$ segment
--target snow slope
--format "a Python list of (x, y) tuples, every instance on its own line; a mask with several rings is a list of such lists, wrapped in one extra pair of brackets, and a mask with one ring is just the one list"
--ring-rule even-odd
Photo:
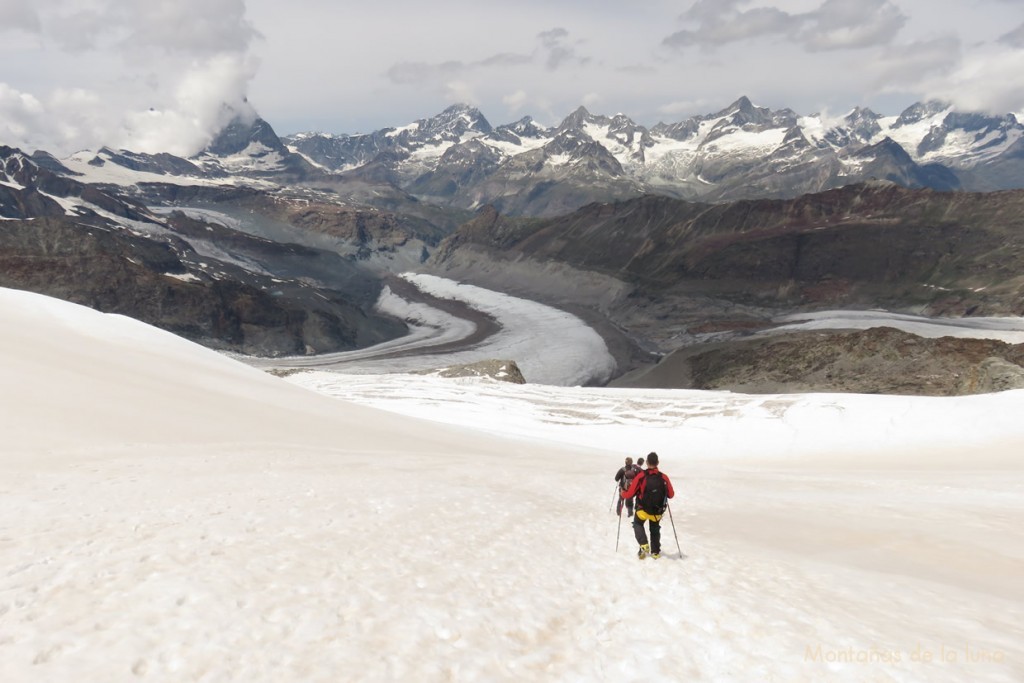
[[(318, 395), (136, 322), (34, 295), (0, 289), (0, 430), (0, 681), (644, 681), (1016, 681), (1024, 678), (1024, 553), (1020, 415), (1024, 392), (950, 399), (831, 396), (759, 397), (714, 393), (497, 386), (494, 381), (352, 376), (321, 390), (388, 407), (389, 411)], [(677, 490), (660, 560), (636, 561), (629, 527), (610, 513), (612, 477), (624, 454), (640, 456), (656, 446)], [(293, 382), (323, 381), (322, 373), (300, 373)]]

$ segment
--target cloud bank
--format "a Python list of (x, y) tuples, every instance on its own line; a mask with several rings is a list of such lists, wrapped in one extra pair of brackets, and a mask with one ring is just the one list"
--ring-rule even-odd
[[(450, 100), (479, 105), (483, 98), (481, 92), (493, 86), (495, 75), (503, 73), (531, 73), (531, 69), (541, 67), (549, 73), (573, 66), (586, 66), (591, 62), (590, 58), (580, 53), (568, 30), (560, 26), (542, 31), (535, 36), (535, 44), (529, 52), (506, 52), (471, 61), (451, 60), (438, 63), (404, 61), (392, 65), (385, 74), (392, 84), (402, 86), (415, 86), (443, 93)], [(531, 100), (525, 89), (520, 88), (500, 93), (501, 101), (514, 109), (520, 108)]]
[(762, 6), (745, 9), (739, 8), (748, 4), (739, 0), (698, 0), (680, 19), (692, 27), (675, 32), (664, 39), (662, 43), (671, 48), (685, 48), (691, 46), (713, 48), (735, 42), (773, 37), (794, 41), (810, 51), (820, 51), (861, 48), (890, 43), (908, 19), (898, 7), (888, 0), (827, 0), (815, 10), (801, 13), (792, 13), (773, 6)]
[[(42, 77), (20, 86), (0, 81), (0, 131), (5, 143), (32, 149), (45, 145), (48, 151), (64, 153), (107, 145), (145, 152), (166, 151), (187, 156), (198, 151), (236, 114), (252, 115), (246, 100), (247, 88), (257, 69), (249, 47), (259, 35), (247, 19), (244, 0), (184, 0), (140, 3), (129, 0), (100, 0), (84, 5), (68, 0), (40, 3), (13, 0), (0, 9), (0, 36), (15, 43), (23, 59), (36, 57)], [(75, 61), (91, 65), (87, 71), (74, 67)], [(37, 91), (33, 82), (49, 82)]]
[[(918, 99), (943, 99), (964, 110), (1004, 113), (1024, 108), (1024, 87), (1018, 74), (1024, 59), (1024, 23), (1007, 32), (985, 34), (978, 30), (980, 13), (997, 9), (1005, 12), (1023, 6), (1015, 0), (994, 0), (969, 8), (942, 8), (909, 0), (826, 0), (806, 11), (786, 10), (793, 2), (751, 2), (747, 0), (697, 0), (678, 18), (684, 27), (663, 38), (661, 46), (677, 59), (692, 60), (699, 54), (707, 65), (714, 55), (728, 55), (729, 60), (746, 61), (753, 55), (779, 54), (789, 48), (801, 72), (788, 75), (810, 81), (817, 72), (825, 88), (834, 88), (837, 80), (859, 89), (869, 98), (897, 92)], [(912, 38), (907, 31), (913, 14), (922, 25), (932, 26), (925, 37)], [(830, 71), (818, 73), (831, 58), (822, 53), (846, 53), (845, 62), (830, 63)], [(990, 17), (988, 29), (999, 24)]]

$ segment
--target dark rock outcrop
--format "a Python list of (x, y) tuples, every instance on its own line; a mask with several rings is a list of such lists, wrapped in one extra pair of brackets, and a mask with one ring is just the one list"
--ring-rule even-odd
[[(231, 277), (216, 278), (187, 268), (183, 261), (192, 251), (182, 239), (158, 241), (118, 231), (97, 228), (87, 229), (66, 218), (43, 218), (27, 221), (8, 221), (0, 226), (0, 286), (22, 289), (61, 298), (106, 312), (124, 314), (210, 346), (257, 355), (301, 354), (354, 348), (360, 340), (361, 328), (372, 326), (365, 312), (337, 295), (316, 305), (298, 298), (298, 292), (283, 297), (284, 286), (263, 287)], [(401, 324), (393, 323), (394, 330), (381, 329), (379, 338), (400, 333)]]

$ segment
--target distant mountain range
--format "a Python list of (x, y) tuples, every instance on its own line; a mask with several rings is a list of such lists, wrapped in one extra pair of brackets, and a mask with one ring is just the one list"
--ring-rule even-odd
[(478, 110), (461, 104), (449, 108), (437, 116), (408, 125), (361, 135), (298, 134), (284, 138), (285, 145), (325, 171), (385, 180), (422, 199), (469, 209), (491, 204), (504, 214), (556, 215), (589, 203), (653, 193), (684, 199), (715, 202), (752, 198), (788, 198), (871, 179), (889, 180), (908, 187), (988, 191), (1024, 187), (1024, 127), (1014, 114), (995, 116), (959, 112), (940, 102), (917, 103), (897, 116), (884, 117), (860, 107), (836, 121), (755, 106), (744, 96), (721, 111), (647, 129), (621, 114), (610, 117), (591, 114), (582, 106), (553, 128), (543, 128), (529, 118), (493, 128)]
[[(892, 118), (857, 109), (836, 122), (759, 108), (742, 98), (721, 112), (647, 129), (621, 115), (604, 118), (579, 109), (552, 129), (526, 119), (495, 128), (474, 108), (459, 105), (411, 125), (358, 136), (303, 134), (281, 139), (263, 119), (233, 121), (201, 153), (189, 158), (105, 148), (62, 158), (0, 146), (0, 285), (35, 291), (141, 319), (217, 348), (258, 355), (315, 354), (362, 347), (402, 335), (407, 325), (373, 307), (393, 272), (426, 271), (548, 303), (577, 313), (602, 334), (630, 382), (660, 354), (673, 354), (657, 368), (656, 386), (865, 391), (961, 392), (994, 385), (980, 368), (994, 356), (1024, 385), (1017, 351), (976, 344), (930, 350), (934, 363), (916, 364), (923, 348), (904, 339), (864, 335), (824, 341), (813, 335), (800, 336), (783, 363), (743, 359), (773, 357), (780, 347), (744, 346), (751, 331), (771, 328), (776, 314), (841, 307), (953, 316), (1022, 315), (1024, 190), (995, 192), (935, 191), (1024, 187), (1021, 126), (1016, 116), (993, 117), (955, 112), (937, 103), (917, 105)], [(895, 365), (873, 364), (872, 353), (896, 343), (906, 356)], [(952, 367), (967, 369), (939, 388), (924, 380)], [(692, 355), (695, 347), (708, 345), (725, 355)]]
[(1024, 126), (1012, 112), (1001, 116), (956, 111), (942, 102), (915, 103), (897, 116), (883, 116), (861, 107), (836, 120), (758, 107), (743, 96), (721, 111), (646, 128), (624, 115), (600, 116), (579, 108), (554, 127), (542, 127), (529, 117), (494, 128), (476, 108), (460, 104), (405, 126), (356, 135), (339, 135), (309, 132), (279, 137), (265, 120), (233, 121), (200, 154), (188, 159), (104, 148), (59, 161), (42, 152), (33, 157), (42, 165), (83, 175), (86, 181), (122, 185), (169, 183), (253, 184), (268, 188), (297, 185), (328, 190), (341, 200), (403, 212), (426, 205), (471, 212), (490, 204), (506, 215), (551, 216), (569, 212), (594, 201), (607, 201), (654, 194), (695, 201), (718, 202), (758, 198), (788, 198), (873, 179), (887, 180), (911, 188), (982, 191), (1024, 188)]

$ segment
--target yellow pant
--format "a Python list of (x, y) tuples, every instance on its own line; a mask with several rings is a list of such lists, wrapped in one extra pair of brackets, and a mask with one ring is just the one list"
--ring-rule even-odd
[(650, 521), (659, 522), (664, 515), (652, 515), (642, 510), (638, 509), (635, 513), (636, 517), (644, 521)]

